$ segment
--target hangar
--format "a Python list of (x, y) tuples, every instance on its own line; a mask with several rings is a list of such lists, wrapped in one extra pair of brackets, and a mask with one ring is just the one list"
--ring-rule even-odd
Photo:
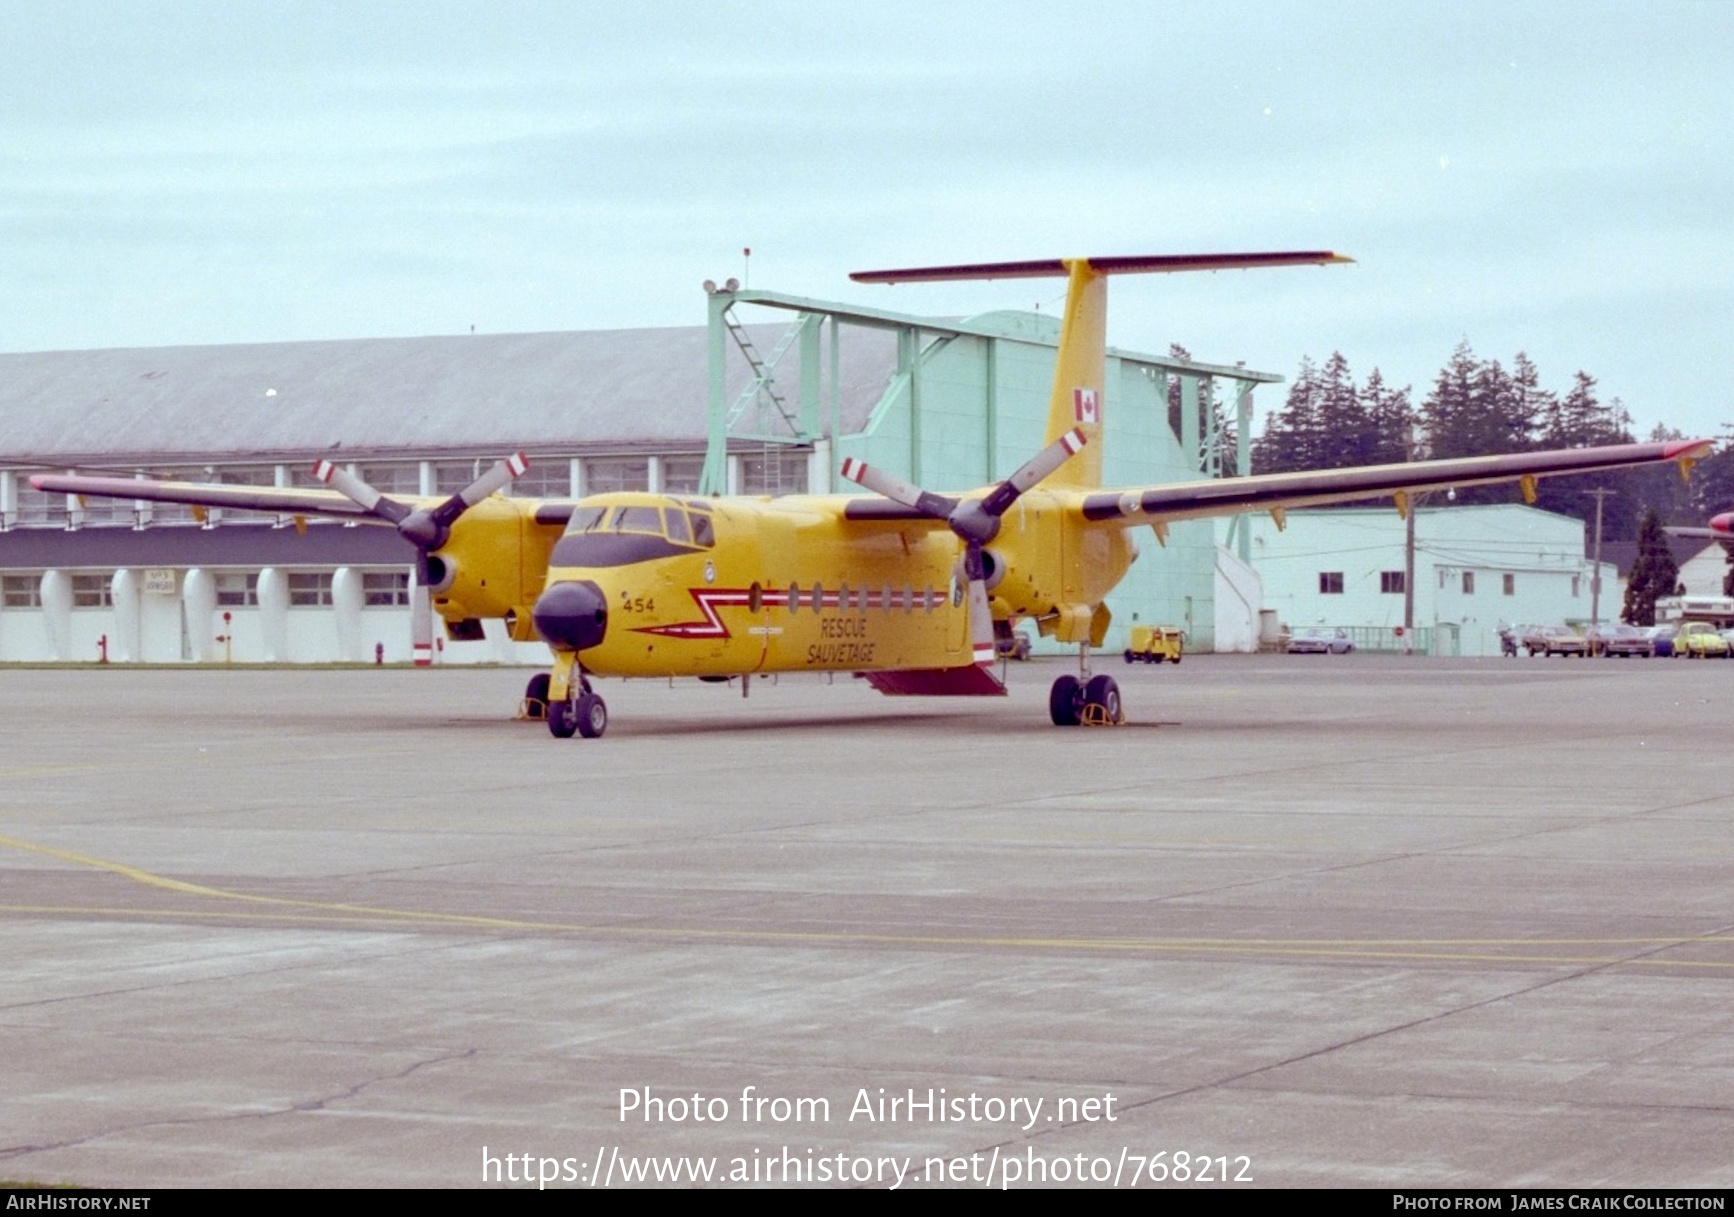
[[(0, 660), (155, 662), (395, 662), (409, 659), (409, 586), (413, 552), (389, 529), (43, 494), (28, 486), (30, 473), (57, 470), (285, 486), (311, 484), (314, 460), (338, 461), (387, 494), (448, 494), (507, 451), (524, 450), (532, 467), (509, 493), (556, 500), (609, 490), (747, 494), (842, 491), (836, 469), (852, 455), (938, 489), (962, 489), (1003, 477), (1040, 447), (1059, 328), (1055, 317), (1003, 311), (960, 320), (913, 316), (762, 291), (743, 291), (706, 284), (706, 325), (661, 329), (355, 340), (0, 355)], [(1246, 466), (1253, 388), (1274, 374), (1110, 348), (1104, 476), (1108, 485), (1190, 480)], [(1162, 547), (1151, 542), (1111, 600), (1114, 651), (1137, 621), (1181, 624), (1195, 650), (1216, 645), (1218, 549), (1208, 520), (1175, 525)], [(492, 621), (470, 637), (441, 640), (443, 662), (545, 662), (541, 645), (515, 643)], [(772, 321), (744, 322), (743, 307)]]

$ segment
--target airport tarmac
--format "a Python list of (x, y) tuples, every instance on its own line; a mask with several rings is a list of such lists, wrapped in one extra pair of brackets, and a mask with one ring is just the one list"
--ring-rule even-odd
[(0, 670), (0, 751), (0, 1178), (110, 1186), (520, 1186), (552, 1169), (558, 1186), (620, 1186), (638, 1172), (866, 1186), (1048, 1182), (1217, 1186), (1734, 1186), (1734, 779), (1720, 732), (1734, 703), (1734, 663), (1190, 655), (1180, 667), (1112, 665), (1133, 722), (1117, 729), (1051, 728), (1045, 694), (1059, 662), (1014, 665), (1006, 700), (889, 700), (848, 679), (753, 686), (604, 684), (613, 722), (602, 741), (553, 741), (541, 725), (508, 721), (526, 670), (417, 671)]

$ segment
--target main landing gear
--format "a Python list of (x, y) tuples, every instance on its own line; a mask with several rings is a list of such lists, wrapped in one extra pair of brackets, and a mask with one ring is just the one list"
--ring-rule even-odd
[(541, 674), (531, 680), (526, 699), (534, 698), (540, 681), (540, 693), (546, 704), (546, 720), (551, 736), (563, 739), (578, 735), (589, 740), (603, 735), (607, 726), (608, 716), (605, 701), (592, 690), (587, 679), (581, 678), (572, 691), (574, 696), (566, 700), (546, 701), (549, 688), (549, 676)]
[(1106, 675), (1090, 676), (1088, 646), (1080, 645), (1080, 675), (1064, 675), (1055, 681), (1050, 692), (1050, 717), (1056, 726), (1098, 725), (1117, 725), (1124, 721), (1120, 692), (1113, 678)]

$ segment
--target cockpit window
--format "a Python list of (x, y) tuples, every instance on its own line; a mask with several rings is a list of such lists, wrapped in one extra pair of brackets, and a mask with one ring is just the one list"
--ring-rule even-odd
[(597, 529), (607, 514), (609, 508), (602, 506), (593, 506), (589, 507), (580, 507), (574, 510), (567, 527), (567, 534), (577, 534)]
[(618, 508), (612, 522), (612, 530), (617, 532), (640, 533), (659, 536), (663, 535), (662, 518), (660, 510), (654, 507), (627, 506)]
[(665, 510), (665, 516), (668, 540), (681, 544), (691, 544), (691, 536), (686, 514), (679, 507), (671, 507)]
[(715, 538), (712, 517), (708, 512), (693, 512), (691, 516), (693, 542), (702, 547), (709, 548), (715, 545)]

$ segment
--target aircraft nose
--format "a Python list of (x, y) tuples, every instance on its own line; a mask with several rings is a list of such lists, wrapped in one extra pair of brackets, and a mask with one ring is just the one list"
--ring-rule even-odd
[(563, 650), (582, 651), (600, 644), (606, 633), (607, 611), (606, 599), (598, 586), (588, 581), (562, 581), (549, 586), (538, 599), (532, 611), (532, 622), (538, 633), (550, 644)]
[(1711, 518), (1708, 525), (1713, 531), (1724, 534), (1734, 534), (1734, 513), (1721, 513)]

